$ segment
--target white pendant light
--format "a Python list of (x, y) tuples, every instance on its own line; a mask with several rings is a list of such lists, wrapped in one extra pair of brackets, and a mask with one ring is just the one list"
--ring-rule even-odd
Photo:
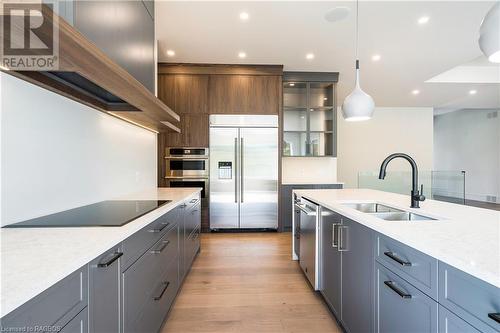
[(500, 2), (497, 2), (489, 11), (484, 18), (481, 24), (480, 29), (479, 45), (481, 50), (490, 62), (496, 63), (500, 63)]
[(346, 121), (361, 121), (371, 119), (373, 115), (375, 105), (372, 97), (363, 91), (360, 86), (358, 50), (358, 37), (359, 31), (358, 24), (359, 0), (356, 3), (356, 81), (354, 90), (346, 97), (342, 106), (342, 110), (343, 116)]

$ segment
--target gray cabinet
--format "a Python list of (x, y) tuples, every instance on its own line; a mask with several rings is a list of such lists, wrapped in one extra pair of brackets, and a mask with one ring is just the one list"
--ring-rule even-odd
[(439, 262), (439, 303), (482, 332), (500, 332), (500, 289), (483, 281), (461, 271), (442, 262)]
[(26, 329), (34, 331), (36, 326), (40, 327), (45, 326), (52, 327), (53, 330), (66, 326), (72, 318), (86, 308), (88, 303), (88, 274), (87, 265), (86, 265), (65, 278), (20, 307), (16, 309), (0, 319), (0, 327), (2, 331), (7, 331), (11, 330), (16, 331), (15, 328), (26, 327)]
[(459, 317), (439, 304), (439, 315), (438, 313), (439, 321), (439, 333), (478, 333), (480, 332), (464, 320)]
[(64, 326), (59, 332), (64, 333), (76, 333), (99, 332), (119, 332), (117, 331), (103, 331), (89, 330), (89, 324), (88, 309), (86, 308), (83, 310), (72, 319), (71, 319), (69, 323)]
[[(158, 332), (178, 292), (180, 285), (200, 248), (200, 230), (201, 226), (200, 205), (200, 196), (197, 195), (157, 219), (125, 240), (26, 303), (0, 319), (0, 327), (4, 332), (15, 327), (25, 327), (30, 330), (36, 326), (48, 326), (50, 330), (70, 333), (79, 332)], [(192, 231), (188, 234), (183, 232), (186, 225)], [(184, 273), (180, 274), (181, 261)], [(182, 246), (184, 252), (179, 251)]]
[(395, 332), (436, 333), (438, 326), (438, 303), (413, 286), (409, 283), (377, 262), (376, 267), (376, 319), (376, 333)]
[(288, 232), (292, 230), (293, 199), (293, 190), (308, 189), (339, 189), (343, 188), (343, 184), (282, 184), (280, 194), (280, 221), (281, 219), (280, 230), (283, 231)]
[(89, 273), (89, 304), (88, 308), (89, 316), (89, 326), (91, 332), (118, 332), (120, 328), (120, 270), (121, 258), (123, 254), (121, 246), (117, 246), (93, 261), (88, 265)]
[(71, 0), (65, 1), (59, 0), (56, 7), (61, 16), (76, 28), (88, 39), (120, 66), (126, 70), (149, 90), (154, 93), (155, 89), (155, 69), (156, 65), (154, 51), (155, 47), (154, 24), (154, 1), (131, 1), (121, 0), (117, 1), (109, 0), (104, 1), (88, 0)]
[(321, 259), (322, 274), (320, 291), (330, 308), (337, 318), (342, 318), (341, 308), (342, 302), (342, 286), (341, 282), (342, 274), (342, 252), (338, 250), (338, 245), (337, 241), (338, 237), (337, 229), (341, 222), (341, 215), (322, 207), (321, 210), (321, 249), (320, 253)]
[(338, 226), (338, 246), (340, 251), (342, 251), (342, 311), (341, 320), (347, 331), (353, 333), (373, 331), (373, 298), (374, 294), (373, 289), (374, 266), (373, 245), (373, 232), (360, 224), (344, 217), (342, 219), (342, 225)]
[(438, 288), (438, 262), (437, 260), (410, 247), (383, 235), (378, 235), (376, 245), (376, 260), (395, 272), (416, 287), (421, 290), (433, 299), (437, 300)]

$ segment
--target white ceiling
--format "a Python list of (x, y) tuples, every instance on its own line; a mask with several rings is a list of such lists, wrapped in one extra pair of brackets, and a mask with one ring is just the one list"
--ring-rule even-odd
[[(352, 88), (354, 81), (354, 50), (355, 2), (325, 1), (318, 2), (304, 1), (213, 2), (157, 1), (156, 6), (157, 37), (159, 41), (159, 61), (168, 62), (212, 63), (283, 64), (286, 70), (313, 71), (338, 71), (340, 75), (338, 99), (340, 103)], [(482, 55), (477, 43), (479, 27), (482, 19), (494, 2), (471, 1), (361, 1), (360, 6), (360, 52), (362, 88), (373, 97), (377, 106), (429, 106), (439, 108), (500, 108), (500, 85), (496, 83), (473, 83), (425, 82), (430, 79), (459, 65), (471, 62)], [(332, 23), (325, 21), (324, 16), (327, 11), (336, 6), (352, 7), (351, 14), (344, 20)], [(425, 15), (431, 18), (424, 26), (417, 23), (418, 18)], [(239, 14), (243, 10), (251, 16), (245, 23), (240, 20)], [(381, 54), (381, 60), (375, 63), (371, 60), (372, 54)], [(166, 52), (167, 48), (175, 51), (175, 57), (167, 57)], [(305, 55), (311, 51), (316, 57), (312, 60), (306, 60)], [(246, 59), (237, 58), (240, 51), (246, 52)], [(415, 96), (411, 92), (415, 89), (420, 90), (420, 94)], [(476, 95), (468, 94), (471, 89), (478, 90)], [(491, 71), (498, 71), (498, 67), (492, 66)]]

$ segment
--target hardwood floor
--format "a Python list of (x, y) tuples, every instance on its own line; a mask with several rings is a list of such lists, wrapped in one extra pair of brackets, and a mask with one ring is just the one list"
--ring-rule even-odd
[(301, 271), (297, 262), (291, 260), (291, 233), (214, 233), (201, 235), (201, 252), (196, 259), (190, 272), (186, 279), (161, 333), (206, 332), (222, 333), (227, 332), (255, 333), (262, 332), (341, 332), (319, 294), (313, 292)]

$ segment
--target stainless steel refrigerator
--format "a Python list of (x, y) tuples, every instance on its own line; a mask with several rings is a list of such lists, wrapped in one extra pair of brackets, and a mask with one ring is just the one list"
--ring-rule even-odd
[(278, 116), (270, 116), (248, 115), (243, 116), (231, 115), (210, 115), (210, 229), (277, 229), (278, 223)]

